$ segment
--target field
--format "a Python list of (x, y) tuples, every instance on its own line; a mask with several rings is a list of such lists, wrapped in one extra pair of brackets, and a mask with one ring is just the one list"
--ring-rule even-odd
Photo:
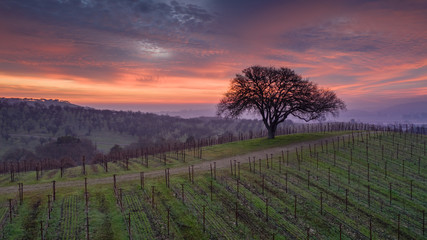
[[(148, 172), (161, 170), (161, 174), (125, 182), (121, 181), (111, 185), (111, 173), (102, 173), (102, 168), (91, 177), (104, 177), (110, 179), (108, 184), (89, 184), (86, 189), (80, 186), (58, 187), (55, 194), (51, 188), (25, 193), (22, 203), (16, 192), (2, 196), (0, 210), (2, 238), (9, 239), (62, 239), (85, 239), (88, 234), (90, 239), (339, 239), (427, 239), (425, 231), (425, 212), (427, 208), (427, 173), (426, 136), (408, 133), (372, 131), (364, 132), (325, 134), (306, 134), (283, 136), (274, 141), (258, 139), (231, 143), (203, 148), (202, 159), (188, 153), (187, 161), (180, 161), (174, 153), (166, 153), (166, 167), (170, 168), (171, 174), (165, 168), (162, 158), (151, 158), (149, 168), (140, 163), (141, 159), (131, 159), (130, 170), (125, 170), (118, 164), (110, 170), (119, 174), (143, 171)], [(200, 170), (197, 164), (203, 160), (211, 166), (208, 170)], [(10, 222), (8, 198), (13, 199), (12, 220)], [(173, 173), (173, 167), (185, 168), (184, 172)], [(35, 181), (23, 174), (20, 180)], [(75, 179), (82, 178), (77, 171)], [(10, 185), (4, 180), (2, 186)], [(316, 142), (302, 144), (308, 140)]]

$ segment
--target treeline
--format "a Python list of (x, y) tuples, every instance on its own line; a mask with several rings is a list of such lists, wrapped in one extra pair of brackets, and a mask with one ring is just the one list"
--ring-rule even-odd
[(159, 115), (148, 113), (125, 111), (98, 110), (89, 108), (70, 106), (58, 106), (53, 105), (47, 106), (40, 103), (29, 103), (24, 101), (12, 104), (3, 100), (0, 104), (0, 133), (2, 138), (6, 139), (10, 138), (10, 134), (20, 132), (31, 134), (32, 133), (46, 133), (53, 136), (68, 135), (81, 135), (90, 136), (92, 132), (96, 130), (113, 132), (152, 139), (165, 139), (169, 138), (176, 139), (192, 136), (198, 138), (211, 136), (228, 132), (246, 132), (250, 130), (258, 130), (262, 128), (262, 122), (255, 120), (230, 120), (214, 118), (201, 118), (185, 119), (163, 115)]
[[(203, 139), (215, 137), (220, 139), (232, 135), (255, 135), (264, 128), (262, 122), (257, 120), (238, 120), (202, 117), (201, 118), (185, 119), (163, 115), (148, 113), (125, 111), (99, 110), (77, 106), (64, 101), (55, 100), (15, 99), (0, 98), (0, 143), (2, 147), (0, 154), (0, 161), (14, 162), (24, 158), (41, 160), (46, 159), (59, 159), (63, 157), (52, 153), (69, 152), (68, 148), (80, 154), (79, 159), (83, 155), (77, 145), (88, 145), (94, 151), (90, 154), (85, 154), (89, 160), (96, 152), (96, 142), (100, 138), (93, 133), (102, 133), (109, 142), (113, 142), (110, 147), (116, 144), (123, 146), (131, 142), (124, 144), (114, 137), (119, 136), (129, 139), (139, 148), (153, 148), (167, 145), (193, 142), (198, 139)], [(71, 136), (82, 141), (75, 146), (68, 144), (57, 144), (61, 136)], [(74, 157), (67, 156), (70, 162), (78, 165), (81, 161)], [(104, 149), (104, 153), (109, 153), (109, 148)], [(290, 120), (285, 124), (293, 124)]]

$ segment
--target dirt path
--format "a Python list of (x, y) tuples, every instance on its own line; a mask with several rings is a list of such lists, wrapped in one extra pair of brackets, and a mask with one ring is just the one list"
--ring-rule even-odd
[[(281, 153), (282, 150), (286, 152), (288, 150), (295, 150), (295, 147), (306, 146), (310, 144), (317, 144), (324, 140), (330, 140), (337, 137), (337, 136), (315, 140), (286, 145), (282, 147), (277, 147), (235, 156), (214, 160), (201, 162), (194, 165), (194, 170), (196, 174), (201, 171), (210, 171), (210, 164), (216, 163), (217, 169), (226, 168), (230, 166), (229, 161), (237, 160), (238, 162), (247, 163), (249, 157), (257, 159), (265, 159), (266, 154), (273, 154), (276, 156)], [(41, 191), (51, 189), (53, 183), (41, 183), (43, 184), (24, 185), (24, 192)], [(84, 180), (72, 180), (70, 181), (56, 182), (56, 188), (69, 187), (84, 187)], [(140, 179), (140, 173), (132, 173), (128, 174), (115, 176), (117, 183), (130, 181)], [(113, 177), (106, 177), (102, 178), (88, 179), (88, 185), (105, 184), (113, 184)], [(162, 176), (164, 176), (164, 169), (160, 170), (156, 170), (145, 172), (145, 178), (152, 178)], [(170, 174), (173, 175), (180, 174), (188, 172), (188, 166), (170, 168)], [(18, 186), (8, 186), (6, 187), (0, 187), (0, 194), (6, 194), (12, 192), (18, 192)]]

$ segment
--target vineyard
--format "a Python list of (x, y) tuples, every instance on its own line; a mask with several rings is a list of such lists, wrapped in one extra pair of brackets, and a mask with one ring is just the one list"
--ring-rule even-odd
[[(211, 161), (209, 170), (201, 171), (189, 165), (184, 173), (170, 174), (173, 169), (166, 168), (162, 177), (149, 178), (140, 173), (140, 180), (110, 184), (85, 185), (85, 189), (74, 187), (53, 189), (40, 192), (29, 193), (21, 197), (21, 191), (9, 201), (3, 197), (0, 209), (2, 238), (9, 239), (223, 239), (427, 239), (425, 227), (425, 213), (427, 209), (427, 174), (426, 135), (407, 133), (403, 131), (360, 131), (346, 133), (291, 148), (284, 145), (281, 151), (269, 152), (262, 157), (258, 155), (241, 157), (237, 149), (232, 153), (225, 153), (228, 157), (237, 155), (222, 168), (217, 168), (215, 157), (226, 157), (224, 152), (220, 153), (209, 152), (209, 146), (202, 149), (206, 158)], [(153, 156), (150, 161), (158, 169), (165, 161), (179, 161), (179, 153), (169, 152), (166, 158)], [(141, 159), (130, 159), (130, 168), (140, 163)]]

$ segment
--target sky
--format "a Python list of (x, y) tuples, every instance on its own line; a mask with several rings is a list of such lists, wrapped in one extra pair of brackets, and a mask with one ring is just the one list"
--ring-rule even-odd
[(254, 65), (288, 67), (322, 87), (333, 90), (347, 105), (347, 109), (374, 109), (397, 103), (427, 100), (427, 0), (386, 1), (362, 0), (312, 1), (262, 0), (184, 0), (180, 1), (124, 0), (1, 0), (0, 5), (0, 97), (8, 97), (61, 99), (85, 106), (126, 110), (165, 111), (192, 109), (200, 111), (214, 108), (228, 88), (231, 79), (245, 68)]

